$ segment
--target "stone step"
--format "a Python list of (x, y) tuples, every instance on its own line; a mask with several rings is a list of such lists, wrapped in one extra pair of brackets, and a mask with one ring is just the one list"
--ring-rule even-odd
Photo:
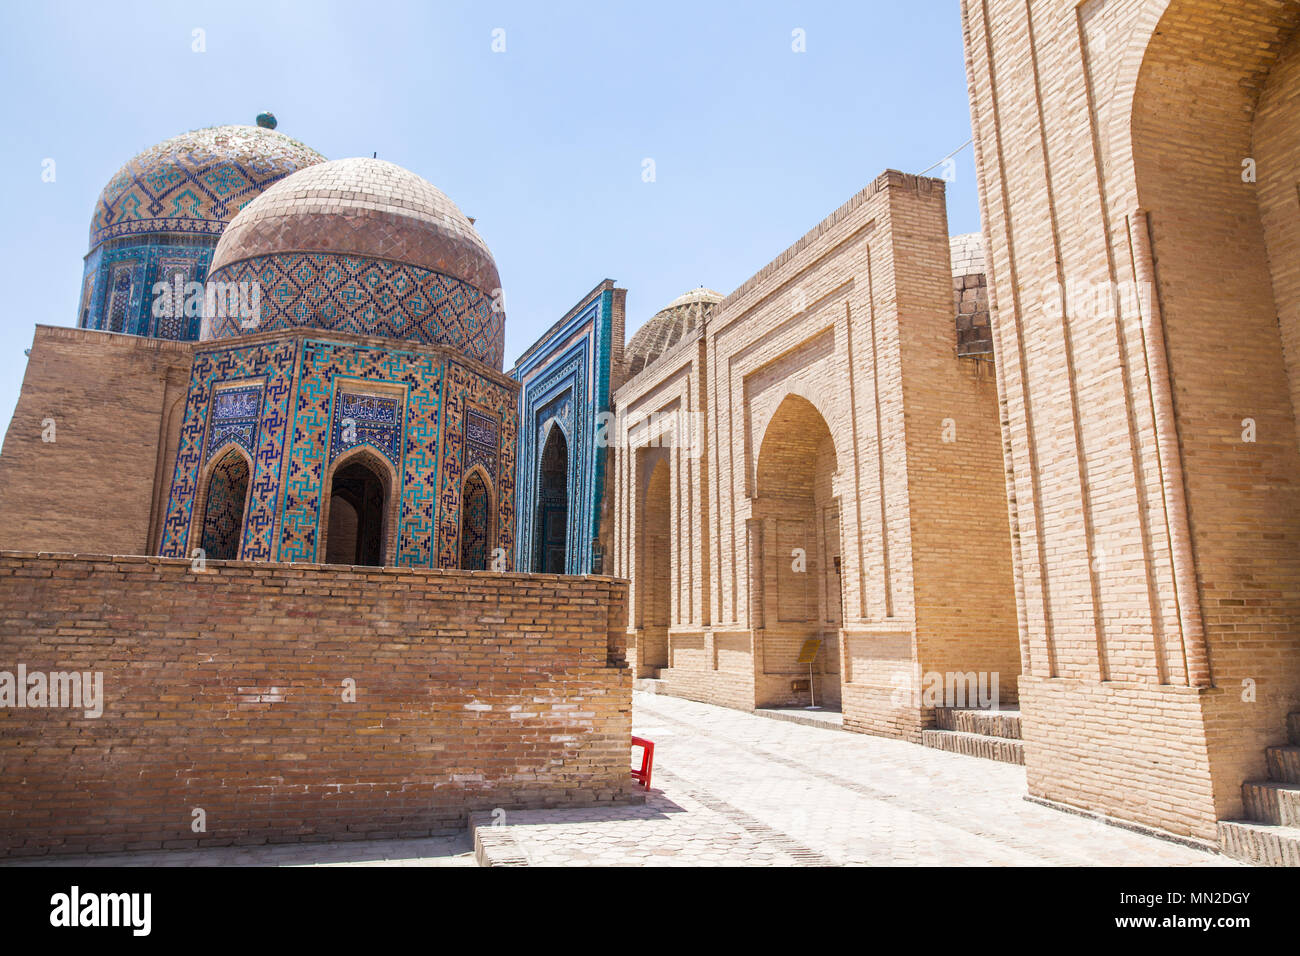
[(1021, 717), (1019, 709), (1009, 708), (994, 710), (967, 708), (953, 708), (941, 707), (935, 709), (938, 729), (1017, 740), (1021, 740)]
[(942, 750), (1014, 764), (1024, 765), (1024, 746), (1022, 740), (950, 730), (923, 730), (922, 735), (922, 743), (927, 746)]
[(1300, 746), (1300, 710), (1289, 714), (1287, 718), (1287, 723), (1288, 739), (1290, 744)]
[(1220, 849), (1223, 854), (1232, 858), (1259, 865), (1276, 866), (1300, 866), (1300, 828), (1270, 824), (1241, 821), (1221, 821), (1218, 826)]
[(638, 678), (634, 680), (634, 689), (640, 691), (653, 694), (657, 694), (663, 692), (663, 688), (665, 683), (662, 679), (654, 678)]
[(1253, 821), (1300, 828), (1300, 785), (1271, 781), (1251, 781), (1243, 784), (1242, 792), (1247, 816)]
[(1265, 753), (1270, 779), (1277, 782), (1300, 784), (1300, 746), (1274, 746), (1266, 748)]

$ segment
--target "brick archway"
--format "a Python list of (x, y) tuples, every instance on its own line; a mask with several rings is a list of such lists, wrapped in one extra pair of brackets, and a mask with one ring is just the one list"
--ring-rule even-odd
[(833, 485), (839, 462), (832, 433), (820, 411), (804, 396), (790, 393), (780, 403), (767, 425), (758, 454), (755, 513), (764, 523), (763, 572), (757, 576), (758, 592), (752, 598), (759, 606), (762, 635), (756, 687), (758, 705), (807, 703), (808, 689), (796, 689), (795, 681), (807, 682), (808, 666), (796, 663), (805, 641), (813, 637), (822, 641), (814, 669), (816, 701), (837, 707), (840, 700), (840, 631), (843, 621), (840, 503)]

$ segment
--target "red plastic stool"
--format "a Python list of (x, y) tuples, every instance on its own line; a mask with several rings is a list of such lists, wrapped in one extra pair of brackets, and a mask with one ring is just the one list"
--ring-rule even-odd
[(631, 775), (642, 784), (644, 788), (649, 789), (651, 785), (651, 778), (653, 765), (654, 743), (645, 739), (633, 736), (631, 742), (633, 746), (639, 746), (643, 748), (642, 760), (640, 769), (631, 769)]

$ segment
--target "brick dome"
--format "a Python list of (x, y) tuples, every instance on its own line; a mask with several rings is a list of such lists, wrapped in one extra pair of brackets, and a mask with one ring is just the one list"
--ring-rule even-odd
[(134, 156), (110, 180), (97, 200), (90, 228), (89, 243), (91, 250), (106, 240), (145, 234), (166, 233), (218, 236), (241, 209), (271, 185), (300, 170), (325, 161), (324, 156), (281, 133), (255, 126), (231, 125), (196, 130), (166, 140)]
[(261, 287), (262, 319), (252, 324), (217, 318), (205, 319), (204, 340), (278, 328), (311, 327), (446, 345), (500, 369), (504, 344), (504, 316), (496, 296), (501, 282), (491, 253), (469, 220), (443, 192), (413, 172), (379, 159), (353, 158), (320, 163), (288, 177), (251, 202), (230, 224), (216, 247), (210, 277), (223, 282), (257, 281)]
[(658, 357), (691, 333), (702, 320), (707, 317), (724, 297), (716, 291), (700, 287), (676, 298), (641, 326), (629, 342), (624, 351), (625, 360), (628, 364), (628, 375), (634, 375), (653, 363)]
[(462, 280), (489, 295), (500, 286), (496, 265), (487, 247), (466, 216), (441, 190), (411, 171), (383, 160), (351, 157), (323, 163), (284, 180), (251, 203), (228, 227), (214, 253), (212, 272), (252, 256), (293, 252), (329, 252), (401, 262)]

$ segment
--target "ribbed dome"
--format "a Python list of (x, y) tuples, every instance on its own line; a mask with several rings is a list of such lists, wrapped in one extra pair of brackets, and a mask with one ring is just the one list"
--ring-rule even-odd
[(445, 194), (416, 174), (383, 160), (355, 158), (321, 163), (287, 177), (253, 201), (230, 223), (215, 249), (209, 278), (226, 286), (261, 290), (257, 317), (249, 319), (223, 313), (205, 316), (201, 339), (208, 340), (278, 329), (312, 328), (450, 347), (500, 370), (504, 349), (504, 315), (498, 295), (500, 282), (493, 258), (471, 223)]
[(657, 358), (692, 332), (713, 310), (724, 297), (716, 291), (700, 287), (678, 297), (639, 328), (624, 350), (629, 376), (636, 374), (654, 362)]
[(269, 186), (297, 171), (325, 161), (324, 156), (279, 132), (254, 126), (231, 125), (201, 129), (168, 139), (142, 152), (124, 165), (105, 187), (96, 204), (89, 235), (91, 249), (108, 239), (156, 232), (218, 236), (239, 211)]
[(322, 163), (285, 179), (250, 203), (225, 231), (214, 254), (212, 273), (249, 257), (286, 253), (325, 252), (399, 262), (463, 280), (489, 296), (501, 285), (490, 250), (464, 215), (444, 193), (417, 174), (384, 160), (351, 158)]

